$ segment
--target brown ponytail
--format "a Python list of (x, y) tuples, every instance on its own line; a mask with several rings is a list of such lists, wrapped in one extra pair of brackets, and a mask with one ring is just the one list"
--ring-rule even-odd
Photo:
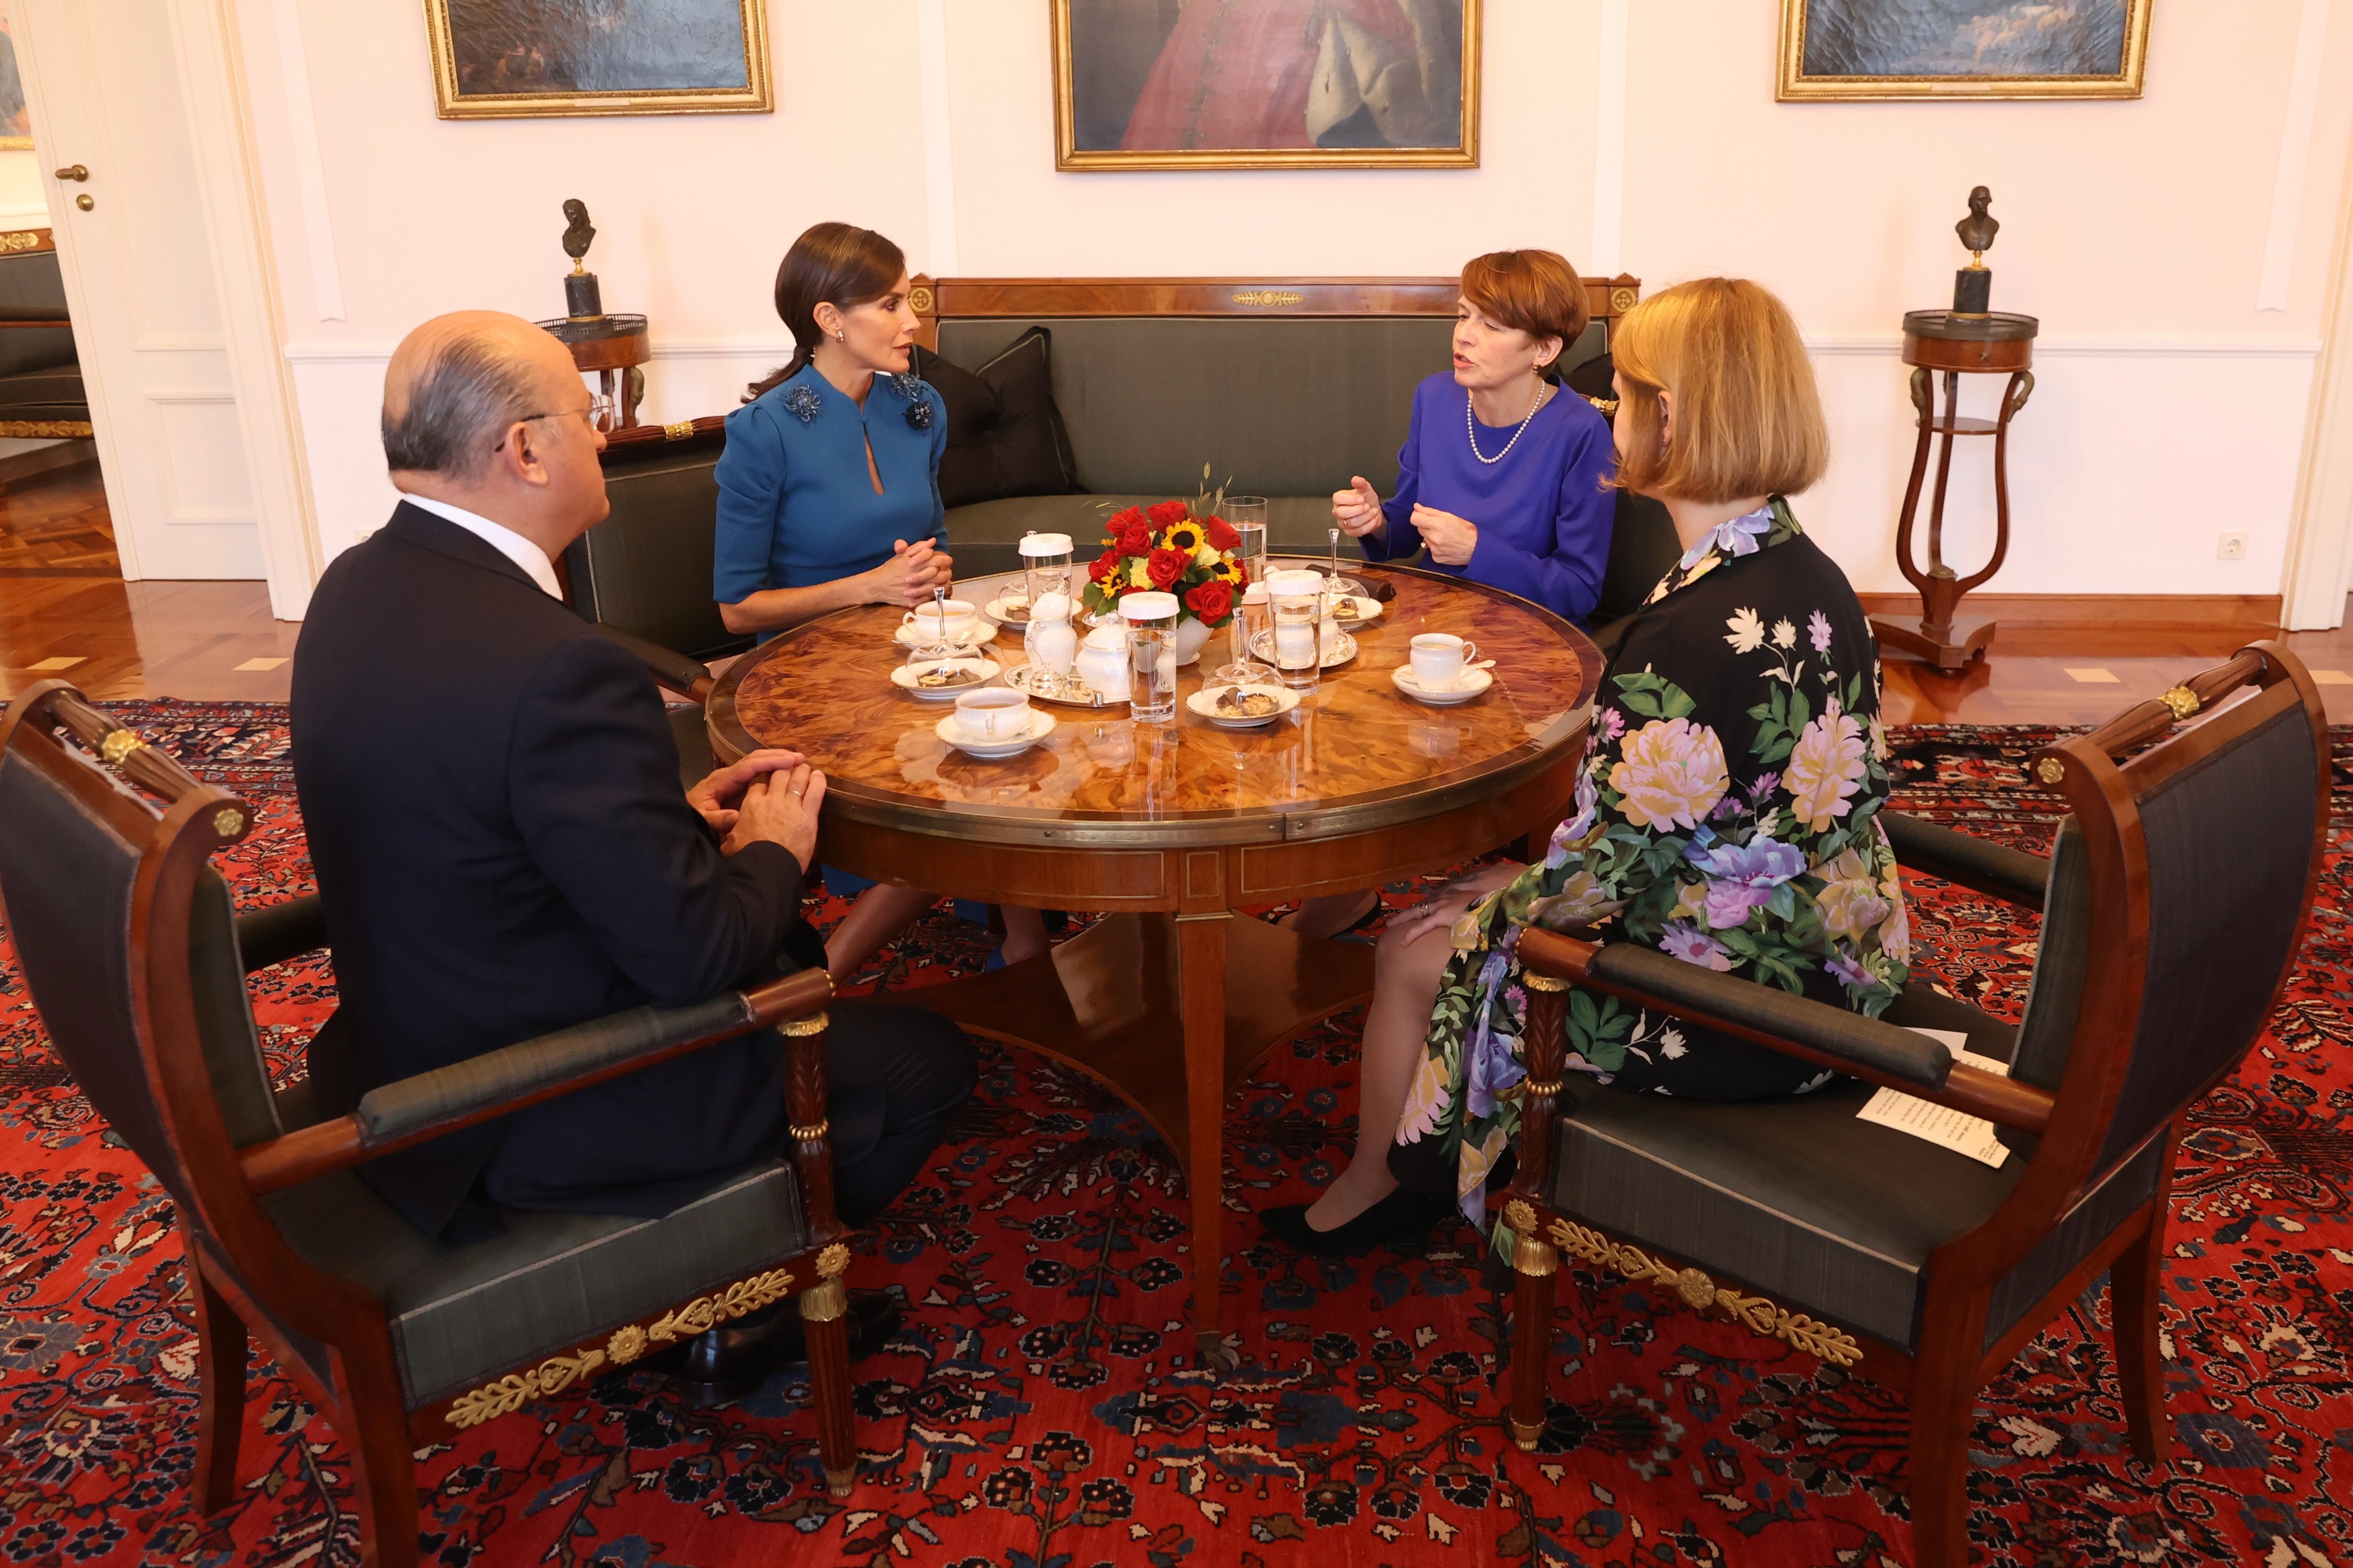
[(774, 289), (775, 309), (796, 340), (796, 353), (786, 366), (749, 387), (746, 403), (789, 379), (808, 363), (823, 335), (812, 313), (818, 303), (829, 302), (843, 310), (888, 296), (906, 269), (903, 250), (877, 232), (838, 222), (823, 222), (810, 227), (796, 240), (780, 263)]

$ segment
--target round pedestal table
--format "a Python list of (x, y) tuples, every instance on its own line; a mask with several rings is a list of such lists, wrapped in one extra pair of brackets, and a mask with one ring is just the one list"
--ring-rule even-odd
[[(873, 606), (834, 613), (777, 637), (727, 671), (706, 709), (714, 751), (723, 763), (763, 745), (797, 748), (828, 776), (818, 851), (825, 864), (869, 877), (990, 902), (1105, 913), (1105, 917), (1041, 957), (892, 998), (948, 1016), (974, 1034), (1030, 1048), (1088, 1072), (1132, 1103), (1169, 1146), (1192, 1187), (1195, 1331), (1208, 1363), (1232, 1364), (1219, 1331), (1221, 1110), (1225, 1095), (1278, 1042), (1369, 994), (1374, 954), (1366, 943), (1303, 940), (1236, 910), (1368, 887), (1445, 868), (1548, 832), (1568, 811), (1602, 656), (1575, 626), (1512, 595), (1409, 568), (1355, 567), (1398, 590), (1378, 618), (1355, 630), (1355, 658), (1329, 669), (1296, 710), (1261, 730), (1222, 730), (1192, 714), (1183, 701), (1228, 655), (1223, 629), (1181, 678), (1175, 722), (1137, 722), (1125, 710), (1039, 704), (1059, 721), (1044, 742), (1008, 760), (978, 761), (934, 733), (953, 705), (918, 700), (891, 683), (901, 611)], [(1470, 637), (1494, 664), (1493, 687), (1467, 703), (1440, 709), (1410, 700), (1391, 683), (1414, 635), (1433, 630)], [(1009, 667), (1022, 658), (1018, 627), (1005, 627), (987, 653)], [(958, 596), (987, 604), (998, 584), (960, 584)]]

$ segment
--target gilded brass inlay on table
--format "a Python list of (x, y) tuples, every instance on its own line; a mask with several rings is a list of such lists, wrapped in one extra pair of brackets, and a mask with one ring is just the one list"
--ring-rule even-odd
[[(1364, 944), (1308, 942), (1230, 911), (1387, 883), (1546, 834), (1567, 812), (1602, 657), (1577, 629), (1516, 596), (1411, 569), (1350, 566), (1398, 588), (1377, 620), (1355, 629), (1357, 658), (1324, 676), (1294, 712), (1259, 730), (1223, 731), (1189, 713), (1183, 701), (1228, 655), (1227, 633), (1214, 633), (1198, 666), (1179, 672), (1176, 721), (1161, 725), (1059, 708), (1054, 733), (1022, 755), (992, 763), (965, 756), (934, 734), (948, 708), (906, 696), (888, 678), (905, 655), (891, 639), (902, 612), (879, 606), (841, 611), (781, 635), (729, 670), (706, 707), (714, 751), (723, 763), (767, 744), (799, 750), (828, 777), (818, 854), (846, 871), (990, 901), (1109, 913), (1041, 958), (898, 997), (943, 1013), (974, 1033), (1025, 1046), (1085, 1070), (1134, 1103), (1189, 1173), (1217, 1167), (1224, 1091), (1282, 1038), (1362, 999), (1371, 987), (1371, 950)], [(1444, 710), (1413, 702), (1391, 683), (1414, 635), (1430, 630), (1473, 637), (1496, 679), (1479, 699)], [(1194, 1205), (1195, 1329), (1204, 1359), (1230, 1363), (1219, 1334), (1219, 1208)], [(1018, 634), (1001, 631), (987, 653), (1008, 667), (1023, 659)], [(989, 584), (959, 583), (958, 596), (986, 603)]]

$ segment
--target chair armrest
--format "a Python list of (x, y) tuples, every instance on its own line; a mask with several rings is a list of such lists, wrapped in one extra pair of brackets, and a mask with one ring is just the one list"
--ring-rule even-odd
[(321, 897), (314, 893), (239, 914), (234, 922), (244, 969), (248, 973), (330, 945)]
[(1719, 1030), (1797, 1058), (2009, 1126), (2039, 1132), (2047, 1128), (2055, 1100), (2049, 1092), (2003, 1076), (1954, 1062), (1947, 1047), (1922, 1034), (1745, 979), (1689, 964), (1656, 950), (1631, 943), (1598, 944), (1529, 927), (1521, 932), (1516, 955), (1526, 969), (1577, 984)]
[(597, 629), (636, 656), (644, 664), (658, 684), (694, 701), (707, 701), (716, 684), (708, 668), (700, 662), (647, 639), (601, 623)]
[(524, 1109), (531, 1105), (791, 1019), (821, 1013), (831, 995), (831, 982), (824, 970), (812, 968), (748, 993), (731, 993), (683, 1007), (632, 1009), (481, 1054), (465, 1061), (384, 1085), (365, 1094), (354, 1113), (249, 1146), (238, 1155), (251, 1190), (264, 1194)]
[(1917, 816), (1884, 809), (1878, 815), (1895, 853), (1898, 864), (2024, 907), (2043, 908), (2049, 865), (2047, 858), (1936, 825)]

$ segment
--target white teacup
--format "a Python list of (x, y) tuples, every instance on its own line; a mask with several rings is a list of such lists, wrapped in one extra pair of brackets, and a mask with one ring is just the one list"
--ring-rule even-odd
[(1024, 692), (1009, 689), (989, 688), (963, 693), (956, 699), (955, 718), (959, 730), (973, 739), (986, 741), (1012, 740), (1021, 735), (1030, 723), (1029, 699)]
[(1409, 662), (1415, 682), (1425, 690), (1436, 692), (1452, 689), (1460, 679), (1466, 664), (1476, 657), (1475, 643), (1450, 634), (1430, 633), (1414, 636), (1410, 642)]
[(966, 601), (949, 599), (943, 604), (926, 604), (908, 612), (903, 623), (914, 626), (917, 636), (931, 640), (962, 644), (967, 642), (978, 629), (978, 616), (976, 605)]

